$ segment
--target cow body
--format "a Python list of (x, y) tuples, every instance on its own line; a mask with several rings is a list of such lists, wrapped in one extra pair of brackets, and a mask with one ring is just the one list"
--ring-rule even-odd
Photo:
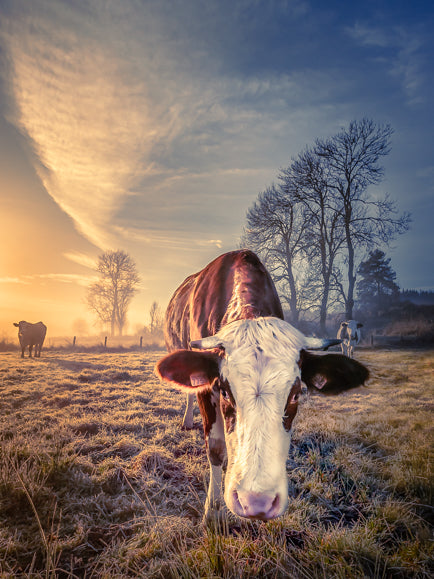
[(14, 326), (18, 327), (18, 335), (21, 348), (21, 357), (24, 358), (24, 352), (27, 346), (29, 349), (29, 357), (32, 357), (32, 350), (35, 346), (34, 357), (40, 357), (43, 343), (46, 335), (47, 327), (41, 322), (33, 324), (25, 321), (21, 321), (18, 323), (14, 323)]
[[(258, 258), (252, 252), (231, 252), (220, 257), (198, 273), (188, 277), (175, 292), (167, 308), (164, 327), (166, 346), (169, 352), (190, 347), (191, 341), (214, 335), (222, 326), (239, 319), (247, 319), (263, 316), (272, 316), (283, 319), (283, 311), (274, 284)], [(193, 428), (193, 401), (196, 394), (187, 394), (187, 405), (182, 424), (185, 429)]]
[(341, 323), (337, 333), (337, 338), (343, 341), (341, 343), (342, 354), (347, 356), (353, 359), (354, 349), (355, 345), (359, 344), (361, 337), (361, 332), (360, 328), (364, 325), (354, 320), (349, 320)]
[[(224, 500), (231, 511), (240, 516), (267, 520), (282, 515), (287, 505), (286, 458), (289, 450), (291, 425), (296, 413), (302, 380), (319, 389), (326, 389), (330, 385), (339, 390), (359, 385), (368, 377), (368, 371), (361, 364), (338, 355), (319, 357), (304, 350), (325, 348), (340, 341), (308, 338), (283, 320), (282, 308), (273, 283), (268, 273), (255, 254), (246, 249), (223, 254), (200, 272), (186, 279), (175, 293), (167, 309), (165, 323), (166, 343), (170, 353), (158, 362), (156, 369), (159, 377), (190, 393), (196, 393), (203, 422), (207, 453), (211, 470), (210, 482), (205, 509), (205, 518), (213, 516)], [(228, 460), (222, 496), (222, 466)], [(341, 370), (343, 357), (347, 364), (343, 377)]]

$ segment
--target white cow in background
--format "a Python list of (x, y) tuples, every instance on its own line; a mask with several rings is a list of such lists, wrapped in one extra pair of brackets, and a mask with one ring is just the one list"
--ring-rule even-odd
[(341, 347), (342, 353), (350, 358), (354, 357), (353, 356), (353, 350), (355, 345), (359, 344), (361, 337), (361, 333), (360, 329), (364, 325), (354, 320), (352, 320), (341, 322), (339, 329), (337, 333), (337, 338), (342, 340)]

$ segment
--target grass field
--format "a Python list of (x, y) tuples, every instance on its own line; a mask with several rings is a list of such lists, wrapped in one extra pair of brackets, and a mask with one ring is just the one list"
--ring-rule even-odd
[(127, 577), (182, 578), (292, 577), (297, 578), (426, 578), (434, 576), (432, 534), (433, 367), (434, 351), (358, 351), (357, 358), (370, 366), (371, 378), (367, 387), (336, 397), (306, 396), (296, 418), (288, 464), (290, 507), (283, 518), (268, 523), (244, 522), (229, 515), (219, 530), (201, 526), (208, 472), (198, 411), (194, 431), (180, 431), (184, 395), (159, 384), (152, 371), (162, 352), (78, 353), (49, 350), (39, 359), (20, 359), (17, 351), (0, 353), (0, 577), (118, 578)]

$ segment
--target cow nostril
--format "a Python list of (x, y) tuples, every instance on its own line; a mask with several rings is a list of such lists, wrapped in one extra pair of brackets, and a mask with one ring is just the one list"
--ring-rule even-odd
[(280, 514), (281, 507), (281, 503), (279, 494), (276, 494), (276, 495), (273, 501), (270, 509), (268, 513), (269, 517), (270, 518), (274, 518)]
[(239, 499), (238, 493), (235, 489), (232, 494), (233, 498), (234, 509), (237, 514), (242, 515), (242, 513), (244, 510), (244, 509)]

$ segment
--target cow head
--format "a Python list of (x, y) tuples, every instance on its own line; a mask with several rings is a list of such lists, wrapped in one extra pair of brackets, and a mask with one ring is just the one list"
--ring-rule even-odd
[[(287, 506), (287, 485), (286, 462), (290, 441), (290, 430), (297, 410), (302, 380), (310, 387), (326, 391), (330, 387), (334, 392), (362, 384), (369, 372), (363, 366), (341, 355), (320, 356), (309, 353), (306, 349), (325, 349), (341, 340), (324, 340), (306, 337), (288, 323), (276, 318), (258, 318), (238, 321), (227, 325), (214, 336), (192, 342), (191, 346), (201, 351), (180, 350), (168, 355), (157, 364), (157, 374), (183, 390), (215, 388), (220, 389), (220, 407), (223, 418), (228, 462), (225, 481), (225, 501), (230, 510), (240, 516), (267, 520), (282, 515)], [(363, 369), (362, 375), (355, 377), (354, 364)]]
[(28, 323), (24, 321), (21, 321), (17, 323), (13, 323), (14, 326), (18, 328), (18, 337), (21, 343), (24, 338), (25, 340), (25, 336)]

